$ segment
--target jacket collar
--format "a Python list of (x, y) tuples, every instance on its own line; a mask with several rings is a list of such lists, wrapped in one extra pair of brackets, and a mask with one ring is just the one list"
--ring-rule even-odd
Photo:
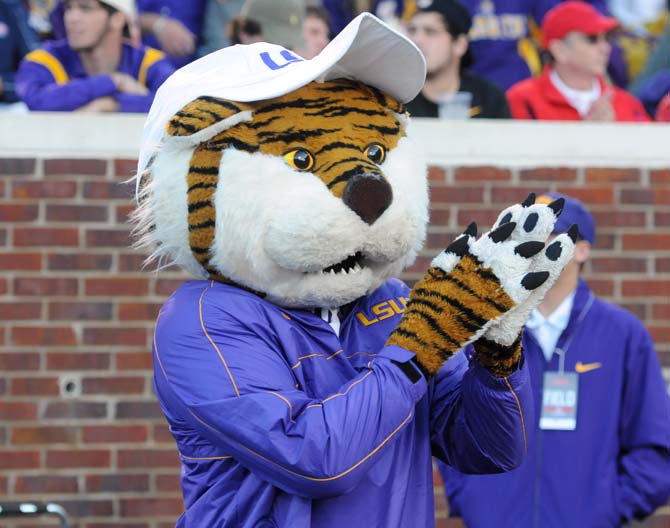
[[(550, 75), (552, 69), (552, 65), (546, 65), (539, 78), (539, 82), (542, 90), (546, 98), (555, 104), (570, 107), (568, 108), (573, 108), (564, 96), (556, 87), (552, 81)], [(603, 77), (599, 77), (598, 80), (602, 94), (605, 92), (606, 86), (605, 81)]]

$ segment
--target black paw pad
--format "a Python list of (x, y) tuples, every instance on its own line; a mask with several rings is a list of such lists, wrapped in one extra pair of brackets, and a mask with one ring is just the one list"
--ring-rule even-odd
[(552, 261), (556, 261), (561, 256), (562, 250), (562, 246), (559, 240), (551, 244), (550, 244), (546, 251), (546, 255), (548, 259)]
[(576, 224), (572, 224), (567, 233), (573, 243), (576, 243), (579, 238), (579, 232), (578, 225)]
[(522, 279), (521, 283), (523, 287), (527, 290), (534, 290), (545, 282), (549, 276), (549, 272), (545, 271), (539, 272), (533, 272), (529, 273)]
[(499, 225), (502, 225), (510, 222), (513, 216), (511, 212), (509, 213), (508, 213), (500, 220)]
[(559, 198), (547, 205), (553, 211), (555, 216), (558, 217), (561, 213), (563, 209), (565, 200), (563, 199), (565, 198)]
[(535, 228), (539, 219), (539, 215), (536, 213), (531, 213), (527, 218), (523, 226), (524, 230), (529, 233), (530, 232)]
[(490, 232), (488, 236), (490, 237), (493, 242), (498, 243), (503, 241), (509, 237), (514, 230), (516, 226), (516, 222), (510, 222), (501, 226)]
[(515, 248), (514, 252), (524, 258), (529, 258), (535, 255), (541, 251), (544, 247), (544, 243), (537, 241), (529, 241), (523, 243), (519, 245)]
[(448, 253), (453, 253), (459, 256), (463, 256), (468, 253), (469, 246), (468, 245), (468, 236), (461, 236), (450, 244), (444, 251)]
[(534, 204), (536, 198), (536, 194), (531, 192), (523, 202), (521, 205), (524, 207), (528, 207)]

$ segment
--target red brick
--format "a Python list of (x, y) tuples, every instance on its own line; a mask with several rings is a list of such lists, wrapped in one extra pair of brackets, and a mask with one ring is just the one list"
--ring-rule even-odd
[(33, 302), (34, 303), (24, 302), (4, 302), (0, 304), (0, 320), (29, 320), (40, 319), (41, 315), (41, 303)]
[(463, 186), (457, 187), (431, 186), (430, 191), (430, 199), (432, 206), (437, 204), (472, 203), (482, 203), (483, 199), (484, 191), (483, 187), (469, 187)]
[(670, 271), (670, 258), (656, 258), (655, 263), (655, 269), (657, 273), (669, 273)]
[(175, 440), (170, 431), (168, 425), (163, 423), (153, 425), (153, 434), (152, 436), (155, 443), (159, 444), (163, 444), (167, 443), (176, 448)]
[(670, 343), (670, 326), (649, 326), (648, 329), (655, 343)]
[(121, 517), (167, 517), (165, 516), (178, 517), (183, 511), (183, 501), (179, 498), (165, 498), (144, 497), (140, 498), (124, 498), (120, 500), (121, 513)]
[(12, 443), (19, 445), (61, 444), (75, 444), (77, 441), (77, 429), (73, 427), (47, 426), (38, 426), (36, 427), (14, 427), (12, 433)]
[(85, 291), (86, 295), (93, 296), (145, 296), (148, 294), (148, 278), (133, 279), (127, 278), (98, 278), (96, 279), (86, 279), (85, 284)]
[(102, 206), (63, 204), (64, 205), (47, 204), (46, 215), (48, 221), (59, 222), (103, 222), (107, 221), (108, 215), (108, 207)]
[(598, 232), (596, 235), (594, 246), (596, 249), (603, 250), (614, 250), (617, 236), (611, 233)]
[(416, 259), (413, 265), (409, 267), (406, 271), (410, 273), (414, 272), (422, 274), (426, 272), (430, 266), (431, 261), (433, 257), (421, 256)]
[(622, 272), (626, 273), (641, 272), (647, 271), (647, 260), (643, 258), (629, 258), (603, 257), (591, 259), (591, 269), (597, 273), (615, 273)]
[(610, 187), (588, 187), (590, 188), (567, 187), (559, 188), (559, 192), (573, 197), (587, 204), (614, 204), (614, 189), (611, 185)]
[(19, 377), (11, 379), (11, 394), (17, 396), (29, 396), (33, 395), (40, 396), (56, 396), (60, 394), (59, 382), (58, 378), (52, 377), (32, 377), (28, 378), (24, 377)]
[(525, 186), (523, 187), (510, 187), (494, 186), (491, 190), (491, 201), (495, 204), (500, 204), (505, 207), (522, 202), (529, 194), (532, 190)]
[(44, 161), (44, 172), (46, 176), (59, 175), (80, 175), (101, 176), (106, 174), (107, 163), (105, 160), (91, 159), (49, 159)]
[(123, 179), (126, 180), (132, 177), (136, 174), (137, 170), (137, 165), (138, 161), (135, 159), (114, 159), (113, 162), (114, 171), (114, 175)]
[(148, 439), (148, 432), (147, 425), (102, 425), (100, 426), (86, 426), (82, 428), (83, 443), (145, 443)]
[(460, 167), (455, 170), (455, 180), (458, 182), (472, 182), (495, 181), (510, 181), (512, 176), (511, 170), (488, 166), (483, 166), (481, 167)]
[(652, 184), (670, 184), (670, 169), (660, 169), (656, 170), (650, 170), (649, 175), (650, 173), (650, 180)]
[(606, 226), (607, 228), (620, 227), (646, 227), (646, 213), (642, 211), (592, 211), (596, 226)]
[(623, 240), (623, 250), (662, 250), (670, 248), (670, 233), (632, 233), (630, 234), (624, 234), (622, 238)]
[(44, 494), (54, 494), (79, 493), (78, 480), (77, 476), (55, 475), (44, 475), (20, 475), (16, 477), (15, 489), (16, 493), (23, 494), (39, 495)]
[(157, 279), (155, 282), (154, 293), (157, 295), (170, 295), (176, 290), (184, 283), (184, 279)]
[[(35, 402), (7, 402), (0, 401), (0, 420), (5, 420), (9, 421), (16, 420), (34, 420), (37, 416), (37, 407)], [(0, 468), (2, 468), (2, 464), (0, 464)]]
[(117, 456), (117, 464), (119, 468), (174, 468), (179, 467), (180, 463), (178, 454), (175, 449), (155, 449), (119, 449)]
[(98, 419), (107, 417), (107, 404), (102, 402), (78, 401), (70, 401), (49, 401), (46, 406), (44, 413), (44, 418), (61, 419), (65, 419), (69, 420), (76, 419)]
[(36, 220), (38, 216), (38, 206), (31, 204), (0, 204), (0, 222), (31, 222)]
[(143, 270), (146, 271), (150, 271), (150, 268), (142, 268), (147, 255), (139, 254), (120, 254), (119, 257), (119, 271), (124, 272), (138, 272)]
[(110, 467), (111, 455), (110, 450), (62, 449), (53, 449), (46, 452), (46, 467), (51, 468), (72, 468), (95, 467)]
[(110, 320), (112, 317), (112, 304), (100, 302), (99, 303), (89, 302), (53, 302), (49, 304), (49, 320)]
[(79, 243), (79, 234), (77, 229), (65, 228), (14, 228), (14, 245), (20, 247), (77, 247)]
[(107, 370), (110, 366), (110, 353), (72, 352), (51, 352), (47, 354), (47, 369), (52, 370)]
[(162, 474), (156, 476), (156, 485), (157, 491), (162, 492), (181, 492), (181, 482), (179, 474), (168, 474), (164, 475)]
[(139, 352), (116, 353), (116, 368), (121, 371), (130, 370), (150, 370), (153, 364), (151, 352), (147, 350)]
[[(62, 505), (68, 513), (71, 518), (78, 519), (89, 517), (111, 517), (114, 513), (113, 500), (72, 500), (62, 499), (57, 502)], [(72, 528), (77, 528), (76, 526)]]
[(75, 295), (78, 293), (78, 281), (74, 278), (19, 278), (14, 278), (14, 291), (16, 295), (36, 296)]
[(134, 185), (128, 183), (110, 182), (105, 182), (100, 181), (96, 182), (85, 182), (83, 188), (83, 197), (89, 199), (98, 199), (105, 200), (114, 199), (129, 200), (134, 198)]
[(88, 229), (85, 234), (86, 246), (91, 248), (98, 247), (120, 247), (125, 248), (131, 246), (133, 242), (130, 237), (130, 229), (117, 229), (113, 230), (107, 229), (103, 230), (95, 229)]
[(31, 451), (10, 451), (2, 450), (0, 453), (0, 466), (3, 470), (20, 469), (37, 469), (40, 465), (40, 452), (35, 450)]
[[(134, 303), (130, 304), (126, 303), (120, 303), (118, 309), (118, 316), (119, 320), (124, 321), (140, 320), (153, 321), (155, 320), (161, 307), (161, 303)], [(430, 240), (430, 234), (429, 236), (429, 242)]]
[(660, 320), (664, 319), (666, 320), (670, 320), (670, 303), (662, 303), (658, 304), (654, 304), (652, 310), (653, 315), (653, 319)]
[(432, 183), (442, 183), (442, 184), (446, 183), (447, 178), (447, 174), (444, 168), (435, 166), (428, 166), (428, 180)]
[(49, 198), (54, 199), (74, 198), (77, 191), (77, 186), (75, 182), (71, 181), (57, 181), (14, 181), (12, 187), (12, 198), (23, 199), (36, 198), (45, 199)]
[[(149, 524), (143, 523), (134, 523), (136, 522), (128, 523), (119, 521), (115, 521), (107, 523), (103, 522), (86, 523), (85, 528), (150, 528)], [(150, 526), (155, 526), (154, 524)], [(168, 527), (173, 528), (173, 526)]]
[(159, 406), (156, 401), (152, 400), (150, 401), (142, 400), (140, 401), (120, 401), (116, 403), (116, 406), (114, 418), (119, 419), (154, 419), (163, 419), (163, 414)]
[(647, 319), (647, 315), (648, 311), (647, 309), (647, 305), (638, 303), (632, 303), (624, 302), (619, 304), (621, 307), (629, 311), (635, 315), (640, 319), (643, 320)]
[(125, 224), (129, 222), (131, 212), (135, 210), (135, 205), (118, 205), (116, 208), (116, 212), (115, 216), (116, 220), (116, 223), (121, 224)]
[(5, 246), (7, 243), (7, 230), (5, 229), (0, 229), (0, 246)]
[(433, 208), (430, 212), (430, 226), (444, 226), (449, 225), (450, 220), (452, 215), (452, 210), (449, 208)]
[(595, 294), (600, 296), (607, 297), (612, 297), (614, 293), (614, 282), (611, 280), (604, 280), (590, 279), (588, 282)]
[(14, 252), (10, 253), (0, 254), (0, 271), (39, 271), (42, 267), (42, 255), (38, 253), (19, 253)]
[(636, 168), (586, 168), (584, 172), (585, 174), (585, 179), (587, 183), (610, 183), (619, 182), (640, 183), (641, 171)]
[(92, 328), (85, 328), (83, 332), (83, 343), (90, 345), (138, 345), (145, 344), (147, 339), (147, 329), (143, 328), (113, 327), (94, 327)]
[(457, 217), (457, 223), (463, 230), (472, 222), (477, 223), (479, 234), (489, 229), (496, 221), (501, 211), (501, 208), (488, 209), (483, 207), (471, 210), (464, 210), (460, 207)]
[(84, 378), (82, 381), (82, 394), (143, 394), (146, 380), (142, 377), (96, 377), (94, 378)]
[(0, 158), (0, 175), (27, 175), (34, 174), (36, 165), (36, 160), (33, 158)]
[[(572, 182), (576, 180), (577, 176), (577, 170), (572, 168), (562, 167), (539, 167), (537, 168), (519, 170), (520, 181), (557, 182)], [(537, 189), (540, 193), (545, 192), (545, 189)]]
[(623, 296), (638, 297), (662, 297), (666, 298), (670, 297), (670, 280), (657, 280), (649, 278), (650, 279), (638, 280), (626, 280), (622, 281), (621, 290)]
[(13, 327), (11, 331), (11, 342), (16, 345), (22, 346), (27, 345), (54, 346), (73, 345), (77, 342), (72, 327), (36, 327), (32, 326), (30, 327)]
[(88, 493), (94, 493), (111, 492), (116, 493), (139, 492), (149, 491), (149, 476), (146, 474), (102, 474), (98, 475), (87, 475), (85, 482), (86, 489)]
[(654, 212), (654, 225), (657, 227), (670, 227), (670, 212)]
[(93, 270), (107, 271), (111, 270), (112, 262), (112, 256), (108, 254), (93, 254), (79, 253), (69, 254), (57, 253), (48, 255), (48, 269), (53, 270), (78, 271)]
[(10, 352), (0, 353), (0, 371), (26, 371), (39, 370), (40, 362), (39, 354), (34, 352), (18, 352), (14, 353)]
[(455, 239), (450, 233), (428, 233), (425, 245), (425, 248), (431, 248), (435, 250), (435, 254), (447, 247)]
[(670, 190), (666, 189), (623, 189), (621, 192), (621, 204), (640, 204), (649, 205), (653, 204), (660, 205), (665, 205), (670, 203)]

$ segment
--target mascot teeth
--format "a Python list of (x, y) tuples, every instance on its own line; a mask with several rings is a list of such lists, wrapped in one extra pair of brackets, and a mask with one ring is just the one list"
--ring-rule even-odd
[(338, 274), (340, 273), (347, 274), (353, 272), (357, 272), (362, 270), (361, 263), (363, 257), (361, 252), (357, 252), (353, 255), (351, 255), (344, 260), (338, 263), (328, 267), (323, 270), (324, 273)]

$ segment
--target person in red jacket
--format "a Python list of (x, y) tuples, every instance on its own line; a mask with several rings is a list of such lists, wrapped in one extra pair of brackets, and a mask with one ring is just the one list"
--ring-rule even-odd
[(608, 34), (620, 25), (616, 19), (603, 16), (593, 7), (585, 2), (569, 0), (551, 9), (545, 16), (542, 22), (543, 45), (550, 55), (550, 61), (540, 76), (522, 81), (512, 86), (506, 93), (513, 119), (615, 121), (651, 121), (640, 101), (625, 91), (607, 83), (604, 77), (611, 51)]
[(670, 94), (666, 94), (660, 102), (656, 112), (655, 121), (666, 122), (670, 121)]

